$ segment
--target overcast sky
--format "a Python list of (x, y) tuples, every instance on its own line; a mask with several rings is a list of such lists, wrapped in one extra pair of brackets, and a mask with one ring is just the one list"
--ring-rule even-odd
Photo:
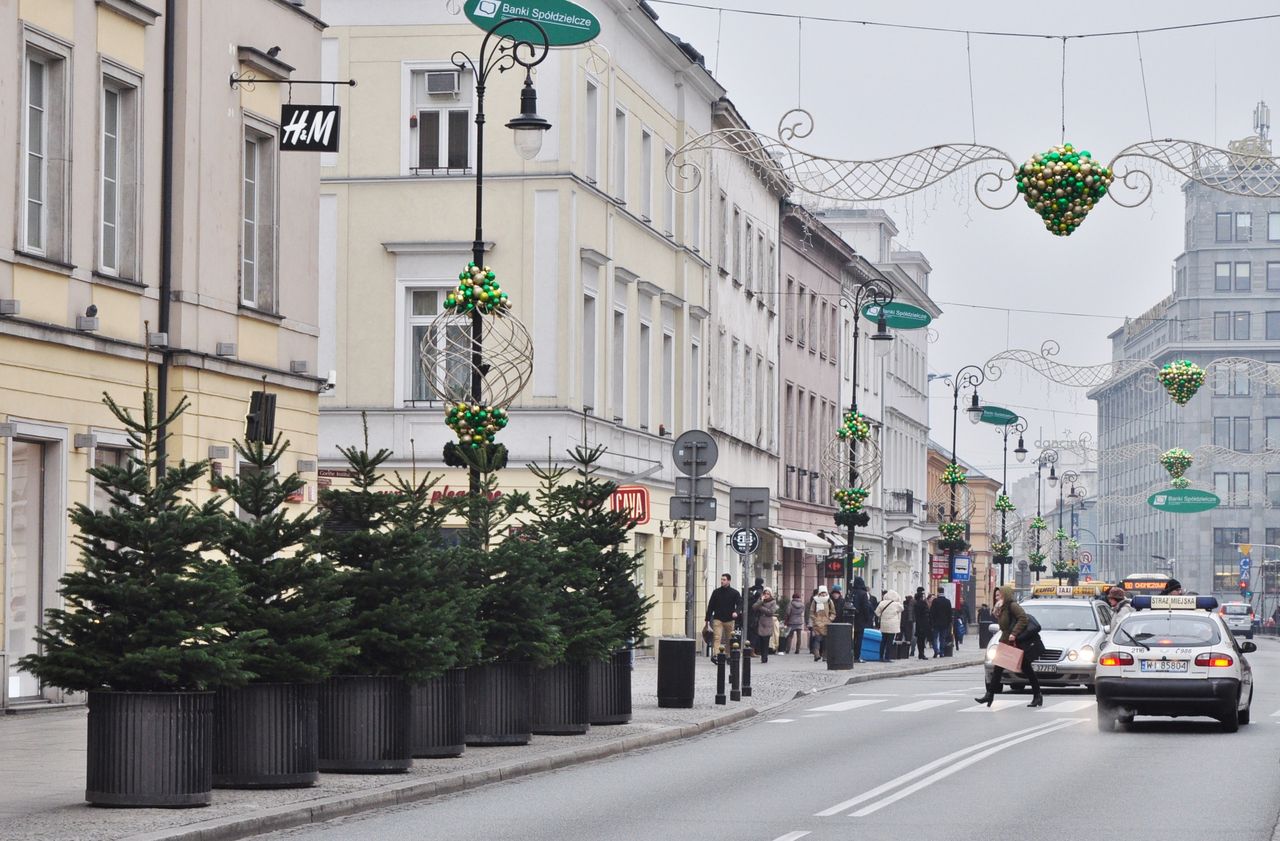
[[(1104, 201), (1071, 237), (1052, 237), (1035, 214), (1020, 202), (1003, 211), (990, 211), (973, 199), (973, 175), (962, 173), (914, 197), (885, 204), (901, 228), (900, 246), (923, 250), (932, 264), (931, 294), (944, 310), (930, 354), (932, 371), (946, 373), (965, 363), (980, 364), (1005, 348), (1037, 348), (1049, 337), (1061, 343), (1063, 363), (1092, 364), (1110, 360), (1108, 333), (1170, 294), (1172, 261), (1182, 249), (1183, 207), (1178, 179), (1153, 169), (1158, 186), (1151, 202), (1132, 210)], [(780, 115), (799, 104), (814, 113), (816, 131), (798, 145), (821, 156), (861, 159), (893, 155), (940, 143), (973, 141), (965, 36), (837, 23), (807, 23), (687, 8), (652, 0), (663, 27), (693, 43), (753, 128), (773, 136)], [(1280, 24), (1274, 20), (1142, 35), (1141, 44), (1154, 136), (1189, 139), (1221, 146), (1252, 133), (1252, 112), (1259, 98), (1280, 110), (1276, 58)], [(1277, 13), (1275, 0), (1207, 4), (1172, 0), (1156, 3), (1077, 2), (1063, 5), (991, 0), (981, 3), (821, 0), (690, 0), (725, 7), (969, 29), (1068, 34), (1152, 27)], [(976, 142), (1001, 148), (1017, 162), (1060, 142), (1061, 41), (974, 35), (970, 38)], [(1150, 137), (1135, 37), (1129, 35), (1067, 41), (1065, 88), (1066, 140), (1106, 161), (1121, 148)], [(1093, 405), (1080, 391), (1052, 385), (1037, 375), (1013, 370), (981, 390), (983, 400), (1018, 410), (1031, 423), (1026, 441), (1097, 431)], [(1000, 438), (992, 426), (972, 427), (961, 417), (959, 456), (999, 476)], [(932, 404), (933, 436), (950, 446), (951, 394), (935, 381)], [(1016, 310), (1040, 310), (1081, 315), (1041, 314)]]

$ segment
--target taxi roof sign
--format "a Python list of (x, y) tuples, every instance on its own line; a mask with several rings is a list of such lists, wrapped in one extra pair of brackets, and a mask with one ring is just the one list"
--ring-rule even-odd
[(1151, 596), (1133, 596), (1130, 602), (1135, 609), (1172, 610), (1203, 610), (1212, 611), (1219, 606), (1216, 598), (1212, 596), (1178, 595), (1155, 595)]

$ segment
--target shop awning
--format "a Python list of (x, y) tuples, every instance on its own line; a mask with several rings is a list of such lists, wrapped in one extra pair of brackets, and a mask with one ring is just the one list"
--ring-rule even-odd
[(797, 549), (812, 553), (820, 552), (825, 553), (830, 550), (830, 543), (818, 535), (807, 531), (771, 526), (767, 530), (781, 539), (784, 548), (791, 549)]

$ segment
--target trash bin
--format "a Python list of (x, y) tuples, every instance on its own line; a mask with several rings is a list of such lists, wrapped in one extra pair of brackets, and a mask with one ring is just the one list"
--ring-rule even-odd
[(983, 622), (978, 622), (978, 637), (979, 645), (984, 651), (989, 645), (993, 637), (993, 633), (991, 629), (993, 623)]
[(853, 668), (853, 653), (852, 649), (853, 629), (852, 623), (832, 623), (827, 626), (827, 634), (825, 638), (825, 647), (827, 666), (828, 670), (849, 670)]
[(859, 656), (864, 661), (879, 661), (881, 648), (882, 635), (882, 631), (872, 628), (866, 628), (863, 633), (861, 650)]
[(662, 638), (658, 640), (657, 663), (657, 688), (658, 706), (664, 708), (689, 708), (693, 707), (695, 679), (695, 662), (697, 654), (697, 641), (690, 638)]

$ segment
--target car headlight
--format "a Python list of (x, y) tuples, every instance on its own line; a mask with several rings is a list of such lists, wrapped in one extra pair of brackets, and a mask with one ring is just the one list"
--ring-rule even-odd
[(1086, 645), (1077, 650), (1071, 650), (1068, 654), (1068, 659), (1072, 661), (1078, 661), (1084, 663), (1093, 663), (1096, 656), (1096, 651), (1091, 645)]

